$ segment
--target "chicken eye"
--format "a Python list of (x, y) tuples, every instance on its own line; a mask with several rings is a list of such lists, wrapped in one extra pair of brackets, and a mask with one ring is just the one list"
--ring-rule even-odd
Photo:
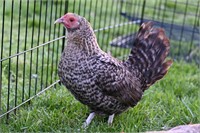
[(71, 18), (69, 19), (71, 23), (72, 22), (74, 21), (74, 18)]

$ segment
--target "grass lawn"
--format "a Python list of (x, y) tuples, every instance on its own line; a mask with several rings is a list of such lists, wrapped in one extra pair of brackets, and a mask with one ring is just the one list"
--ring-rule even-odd
[[(65, 132), (77, 132), (81, 131), (94, 132), (132, 132), (167, 129), (181, 124), (200, 123), (200, 72), (199, 67), (194, 63), (187, 63), (181, 60), (175, 60), (173, 65), (166, 77), (157, 83), (144, 93), (143, 99), (139, 102), (137, 106), (120, 115), (115, 117), (112, 127), (107, 125), (107, 118), (98, 116), (94, 120), (88, 128), (84, 130), (80, 128), (89, 113), (87, 107), (79, 103), (67, 90), (64, 86), (56, 85), (56, 88), (52, 88), (34, 99), (30, 103), (19, 108), (15, 116), (12, 112), (7, 125), (5, 116), (0, 119), (0, 132)], [(0, 42), (4, 42), (0, 46), (0, 52), (1, 59), (47, 42), (63, 35), (63, 27), (58, 25), (53, 25), (54, 20), (63, 15), (65, 11), (64, 5), (64, 1), (60, 0), (56, 1), (30, 1), (29, 6), (29, 12), (27, 12), (27, 2), (22, 1), (20, 10), (19, 11), (20, 2), (15, 0), (12, 11), (12, 0), (6, 0), (4, 19), (4, 25), (2, 28), (3, 10), (3, 0), (0, 4)], [(0, 96), (1, 100), (1, 104), (0, 115), (6, 111), (8, 93), (7, 92), (10, 86), (10, 108), (13, 108), (16, 100), (17, 105), (39, 92), (47, 86), (58, 79), (57, 72), (57, 65), (61, 52), (62, 44), (61, 40), (55, 42), (14, 58), (0, 62), (2, 73), (2, 88)], [(87, 0), (87, 2), (80, 0), (70, 0), (68, 6), (68, 11), (76, 13), (86, 17), (90, 21), (93, 28), (97, 29), (126, 22), (128, 20), (119, 15), (120, 4), (114, 0), (110, 0), (102, 2), (98, 0)], [(120, 59), (125, 59), (130, 51), (129, 49), (123, 49), (109, 46), (109, 42), (117, 36), (133, 32), (138, 30), (138, 25), (133, 24), (96, 32), (95, 33), (101, 48), (105, 51), (109, 52), (114, 56)], [(190, 47), (185, 41), (179, 48), (179, 42), (171, 41), (171, 59), (180, 51), (184, 54), (188, 54)], [(131, 11), (138, 13), (142, 6), (137, 6), (139, 1), (135, 0), (135, 7), (127, 4), (121, 9)], [(195, 19), (188, 14), (195, 12), (194, 8), (188, 6), (187, 23), (192, 25)], [(164, 14), (164, 18), (153, 18), (156, 19), (163, 19), (167, 21), (171, 20), (172, 12)], [(146, 8), (145, 15), (151, 17), (154, 12), (151, 8)], [(173, 2), (168, 1), (164, 3), (167, 10), (174, 6)], [(183, 19), (183, 15), (177, 15), (174, 23), (181, 23)], [(158, 1), (156, 0), (146, 1), (147, 7), (152, 6)], [(177, 8), (177, 12), (184, 12), (185, 7), (183, 4)], [(198, 52), (199, 50), (198, 46), (192, 44), (192, 48)], [(11, 12), (13, 12), (13, 22), (11, 27)], [(19, 24), (19, 14), (21, 10), (21, 20)], [(9, 87), (8, 86), (8, 81), (12, 81)], [(14, 98), (17, 91), (17, 100)], [(194, 4), (199, 0), (193, 0)], [(11, 28), (13, 34), (10, 36)], [(4, 33), (1, 32), (4, 28)], [(18, 41), (18, 34), (20, 39)], [(184, 0), (178, 0), (179, 2)]]
[[(167, 75), (164, 79), (157, 83), (144, 93), (143, 99), (139, 102), (137, 106), (120, 115), (115, 117), (114, 122), (112, 126), (107, 126), (107, 117), (95, 117), (90, 126), (85, 130), (88, 132), (119, 132), (123, 131), (128, 132), (132, 132), (168, 129), (168, 128), (183, 124), (200, 123), (200, 102), (199, 98), (200, 94), (199, 88), (200, 84), (199, 79), (200, 71), (197, 66), (192, 64), (188, 64), (184, 62), (175, 62)], [(81, 104), (76, 100), (73, 97), (65, 88), (64, 86), (57, 86), (57, 89), (53, 88), (45, 93), (31, 101), (31, 105), (20, 108), (16, 116), (12, 115), (8, 125), (3, 122), (0, 126), (0, 132), (8, 132), (12, 131), (23, 132), (34, 132), (38, 131), (47, 132), (72, 132), (84, 131), (80, 128), (89, 113), (87, 107)]]

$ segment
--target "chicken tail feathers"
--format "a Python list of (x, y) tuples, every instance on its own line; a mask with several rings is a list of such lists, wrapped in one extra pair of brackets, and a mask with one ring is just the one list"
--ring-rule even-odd
[(124, 62), (126, 66), (128, 66), (130, 71), (135, 70), (135, 74), (139, 76), (143, 81), (143, 90), (147, 89), (149, 86), (153, 84), (158, 80), (164, 77), (164, 76), (167, 72), (169, 68), (172, 64), (172, 60), (165, 61), (170, 49), (170, 45), (169, 40), (166, 36), (163, 29), (161, 28), (156, 28), (152, 26), (152, 22), (148, 22), (142, 24), (136, 37), (133, 47), (129, 56), (128, 60)]

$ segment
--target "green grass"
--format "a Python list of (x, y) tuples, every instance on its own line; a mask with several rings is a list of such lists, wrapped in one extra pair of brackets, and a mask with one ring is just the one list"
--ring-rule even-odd
[[(90, 126), (85, 130), (88, 132), (119, 132), (123, 131), (128, 132), (140, 132), (152, 130), (158, 130), (167, 129), (178, 125), (185, 124), (196, 123), (200, 122), (200, 102), (199, 98), (200, 94), (199, 88), (200, 84), (199, 80), (200, 78), (200, 70), (196, 65), (183, 62), (175, 62), (169, 72), (164, 79), (160, 81), (154, 85), (148, 90), (144, 93), (142, 100), (138, 104), (138, 105), (124, 113), (115, 117), (114, 122), (112, 126), (107, 126), (107, 118), (98, 116), (92, 122)], [(34, 99), (29, 106), (26, 106), (19, 109), (16, 116), (12, 115), (8, 125), (4, 124), (0, 125), (1, 132), (12, 132), (10, 131), (19, 132), (34, 132), (38, 131), (47, 132), (75, 132), (82, 131), (81, 126), (88, 115), (88, 111), (87, 107), (81, 104), (76, 100), (73, 97), (63, 86), (57, 86), (56, 90), (53, 88), (40, 96)]]
[[(145, 92), (143, 99), (136, 107), (116, 117), (112, 126), (107, 126), (107, 117), (96, 117), (90, 126), (86, 131), (91, 132), (95, 132), (130, 131), (134, 132), (141, 131), (166, 129), (181, 124), (196, 123), (200, 123), (200, 102), (199, 98), (200, 94), (199, 90), (200, 84), (200, 69), (193, 63), (189, 64), (182, 61), (176, 61), (173, 65), (168, 74), (163, 80), (157, 83)], [(76, 101), (70, 93), (62, 86), (57, 85), (56, 89), (52, 88), (40, 96), (31, 101), (30, 105), (26, 104), (18, 109), (16, 117), (13, 113), (11, 113), (8, 125), (4, 116), (0, 121), (0, 132), (27, 132), (46, 131), (50, 132), (77, 131), (75, 132), (83, 131), (80, 127), (87, 116), (89, 110), (83, 105)], [(58, 78), (57, 75), (57, 65), (61, 52), (62, 40), (51, 44), (32, 51), (32, 60), (30, 51), (26, 55), (26, 60), (24, 63), (25, 55), (19, 55), (18, 71), (16, 66), (17, 58), (15, 57), (11, 59), (10, 72), (9, 69), (9, 60), (2, 61), (2, 80), (1, 107), (0, 114), (6, 112), (8, 83), (10, 81), (10, 108), (14, 107), (16, 88), (17, 83), (17, 104), (21, 103), (23, 96), (25, 100), (39, 92)], [(40, 1), (36, 1), (36, 6), (35, 13), (33, 13), (34, 7), (34, 2), (30, 0), (28, 19), (27, 43), (26, 50), (58, 37), (62, 36), (63, 31), (63, 27), (58, 25), (53, 25), (54, 20), (63, 15), (65, 11), (63, 1), (59, 0), (57, 3), (53, 0), (52, 20), (50, 16), (51, 12), (49, 5), (47, 11), (47, 16), (45, 14), (46, 6), (45, 8), (46, 1), (42, 1), (42, 5), (40, 31), (40, 35), (38, 39), (40, 14)], [(128, 21), (119, 15), (119, 11), (120, 5), (116, 2), (112, 2), (112, 0), (108, 0), (108, 3), (98, 1), (97, 6), (95, 0), (87, 0), (86, 8), (83, 8), (85, 2), (75, 0), (75, 9), (73, 9), (73, 1), (69, 0), (69, 10), (67, 11), (76, 13), (86, 17), (90, 22), (93, 28), (96, 29), (125, 22)], [(3, 58), (17, 53), (18, 27), (19, 1), (14, 1), (13, 29), (13, 34), (10, 38), (11, 12), (11, 0), (6, 0), (4, 31), (4, 36), (3, 45), (0, 45), (0, 50), (3, 49)], [(133, 24), (102, 31), (95, 33), (101, 48), (105, 51), (109, 52), (114, 56), (125, 60), (130, 50), (110, 46), (109, 42), (117, 36), (137, 31), (138, 25)], [(22, 1), (21, 14), (21, 22), (19, 48), (19, 52), (25, 51), (26, 14), (26, 10), (27, 6), (25, 1)], [(171, 51), (172, 59), (180, 50), (182, 55), (186, 55), (191, 46), (186, 43), (182, 43), (179, 51), (179, 43), (175, 41), (171, 41)], [(133, 7), (128, 4), (122, 8), (127, 11), (135, 11), (142, 9), (138, 6)], [(199, 49), (197, 45), (191, 45), (194, 51), (193, 54), (199, 62), (198, 54)], [(193, 25), (195, 18), (187, 14), (188, 21), (186, 21), (186, 25)], [(176, 14), (174, 23), (182, 23), (183, 15)], [(145, 15), (151, 18), (154, 10), (146, 8)], [(171, 21), (172, 12), (164, 14), (164, 20)], [(165, 4), (167, 10), (174, 7), (173, 2), (167, 1)], [(2, 40), (2, 19), (3, 15), (0, 15), (0, 43)], [(177, 10), (184, 13), (185, 6), (181, 5)], [(147, 5), (152, 6), (157, 0), (147, 1)], [(193, 12), (195, 9), (188, 6), (188, 13)], [(3, 2), (0, 5), (0, 14), (2, 14)], [(37, 74), (38, 78), (32, 78), (33, 74)], [(59, 7), (56, 15), (56, 3)], [(32, 39), (32, 30), (34, 26), (33, 40)], [(46, 28), (45, 25), (45, 17), (47, 17)], [(22, 93), (23, 87), (24, 82), (24, 96)], [(79, 11), (79, 4), (82, 5)], [(35, 21), (32, 20), (35, 14)], [(197, 4), (197, 0), (192, 1)], [(9, 43), (12, 38), (12, 44)], [(8, 78), (10, 73), (11, 79)], [(155, 18), (160, 20), (163, 18)], [(55, 37), (54, 34), (54, 27), (55, 29)], [(11, 48), (11, 53), (8, 52)], [(15, 81), (18, 77), (18, 82)], [(37, 58), (39, 63), (37, 65)], [(36, 86), (36, 79), (38, 84)], [(61, 11), (61, 15), (58, 13)], [(50, 5), (50, 0), (48, 4)]]

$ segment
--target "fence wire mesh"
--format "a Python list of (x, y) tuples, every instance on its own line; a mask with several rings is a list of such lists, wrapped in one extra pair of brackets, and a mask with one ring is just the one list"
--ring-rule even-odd
[[(19, 107), (28, 103), (35, 97), (52, 87), (55, 87), (59, 81), (57, 74), (57, 67), (60, 55), (64, 45), (65, 32), (62, 26), (53, 24), (56, 19), (68, 12), (73, 12), (85, 17), (91, 24), (94, 29), (101, 48), (105, 51), (120, 59), (125, 59), (127, 56), (134, 40), (134, 36), (140, 24), (146, 21), (154, 21), (155, 25), (162, 27), (166, 30), (167, 34), (171, 40), (172, 51), (170, 52), (172, 58), (176, 58), (181, 57), (185, 59), (194, 59), (196, 63), (200, 63), (199, 56), (200, 43), (199, 38), (199, 19), (200, 15), (199, 10), (199, 1), (195, 1), (191, 3), (187, 0), (178, 1), (180, 0), (155, 0), (151, 1), (141, 0), (67, 0), (56, 0), (52, 1), (34, 0), (28, 1), (20, 0), (16, 1), (12, 0), (2, 0), (0, 6), (0, 28), (1, 32), (0, 39), (0, 92), (0, 119), (4, 116), (8, 119), (11, 112), (17, 113), (16, 111)], [(190, 8), (192, 12), (188, 12), (187, 8)]]

